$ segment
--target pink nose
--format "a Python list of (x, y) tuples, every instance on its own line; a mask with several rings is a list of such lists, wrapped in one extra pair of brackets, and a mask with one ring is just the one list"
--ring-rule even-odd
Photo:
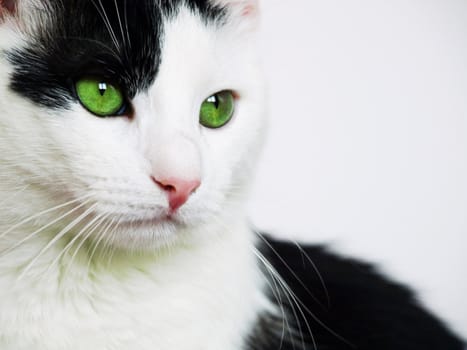
[(162, 189), (167, 193), (168, 197), (169, 205), (172, 213), (174, 212), (186, 203), (190, 196), (201, 184), (200, 180), (186, 180), (173, 178), (163, 179), (157, 179), (152, 176), (152, 180)]

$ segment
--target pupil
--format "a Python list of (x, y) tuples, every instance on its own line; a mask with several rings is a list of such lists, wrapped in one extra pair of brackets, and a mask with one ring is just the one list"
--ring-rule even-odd
[(102, 96), (104, 95), (107, 89), (107, 84), (102, 82), (103, 83), (99, 83), (99, 86), (98, 86), (101, 97)]
[(210, 103), (213, 103), (216, 109), (219, 107), (219, 100), (216, 95), (209, 97), (207, 101)]

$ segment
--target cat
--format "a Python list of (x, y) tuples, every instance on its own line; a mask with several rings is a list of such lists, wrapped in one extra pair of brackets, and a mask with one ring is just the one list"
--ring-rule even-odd
[(259, 11), (256, 0), (0, 0), (0, 212), (0, 350), (100, 349), (104, 350), (155, 349), (161, 350), (396, 349), (462, 349), (464, 343), (439, 320), (422, 308), (408, 289), (384, 278), (371, 266), (334, 255), (327, 248), (284, 242), (253, 230), (246, 219), (245, 203), (266, 130), (265, 86), (255, 45)]

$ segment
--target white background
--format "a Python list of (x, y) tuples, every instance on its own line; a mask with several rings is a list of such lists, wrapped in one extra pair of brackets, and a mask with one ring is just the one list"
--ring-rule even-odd
[(266, 72), (270, 88), (269, 104), (271, 121), (269, 137), (260, 167), (250, 207), (251, 218), (258, 227), (280, 235), (313, 242), (329, 242), (336, 250), (375, 262), (386, 272), (415, 287), (425, 302), (467, 337), (467, 0), (268, 0), (263, 2), (262, 42)]

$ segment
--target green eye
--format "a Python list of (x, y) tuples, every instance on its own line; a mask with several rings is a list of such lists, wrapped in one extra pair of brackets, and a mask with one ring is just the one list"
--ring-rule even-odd
[(120, 89), (109, 83), (103, 80), (89, 78), (85, 78), (78, 81), (75, 86), (78, 97), (84, 107), (94, 114), (101, 117), (105, 117), (119, 115), (126, 102)]
[(233, 115), (235, 106), (235, 102), (233, 94), (231, 91), (223, 91), (215, 94), (206, 99), (203, 103), (201, 107), (200, 114), (200, 123), (204, 126), (208, 128), (219, 128), (227, 124), (231, 119)]

